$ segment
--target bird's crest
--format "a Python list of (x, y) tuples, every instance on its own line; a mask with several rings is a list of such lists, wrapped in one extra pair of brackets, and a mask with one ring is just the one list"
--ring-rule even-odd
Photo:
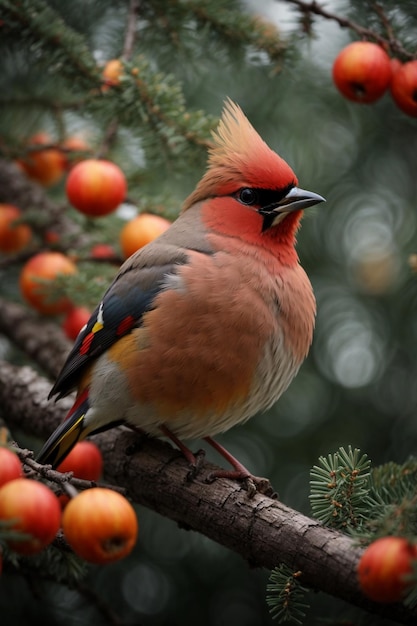
[(213, 133), (213, 144), (209, 150), (208, 165), (207, 170), (195, 189), (185, 201), (183, 210), (187, 209), (194, 203), (208, 198), (212, 196), (227, 195), (243, 187), (254, 187), (272, 189), (286, 188), (290, 183), (297, 184), (297, 179), (294, 173), (287, 163), (266, 144), (251, 124), (238, 105), (228, 99), (225, 104), (218, 127)]

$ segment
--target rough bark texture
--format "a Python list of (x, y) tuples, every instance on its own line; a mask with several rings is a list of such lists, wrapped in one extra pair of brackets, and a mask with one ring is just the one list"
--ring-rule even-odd
[[(277, 500), (260, 493), (251, 498), (240, 483), (225, 479), (208, 482), (209, 475), (218, 468), (205, 462), (194, 480), (189, 479), (189, 468), (181, 454), (167, 443), (135, 434), (128, 430), (118, 428), (95, 437), (104, 454), (105, 477), (108, 481), (125, 488), (133, 500), (174, 520), (184, 528), (199, 532), (238, 553), (253, 566), (272, 568), (280, 563), (285, 563), (295, 571), (301, 570), (303, 583), (315, 589), (323, 591), (402, 624), (417, 624), (417, 613), (398, 605), (378, 605), (365, 600), (358, 587), (355, 571), (360, 552), (351, 539), (345, 535), (322, 526), (316, 521), (296, 512)], [(19, 428), (44, 439), (61, 423), (72, 403), (73, 398), (65, 398), (57, 403), (47, 400), (51, 384), (29, 366), (19, 367), (0, 360), (0, 412), (11, 429)], [(53, 375), (61, 368), (68, 346), (52, 327), (45, 330), (45, 323), (18, 305), (0, 302), (0, 330)]]
[(13, 433), (14, 428), (19, 428), (42, 439), (49, 435), (65, 417), (74, 399), (70, 397), (65, 398), (56, 405), (54, 400), (47, 399), (51, 387), (51, 383), (37, 374), (33, 369), (28, 366), (21, 367), (13, 366), (6, 362), (0, 360), (0, 414)]
[(56, 323), (37, 316), (18, 304), (0, 298), (0, 333), (6, 336), (15, 345), (23, 351), (48, 374), (53, 377), (57, 375), (72, 345), (65, 337), (61, 329)]

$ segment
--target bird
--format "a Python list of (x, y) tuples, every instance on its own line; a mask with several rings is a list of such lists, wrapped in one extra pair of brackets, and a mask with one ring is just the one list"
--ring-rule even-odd
[(84, 328), (80, 332), (50, 393), (58, 400), (76, 389), (76, 399), (65, 420), (46, 441), (37, 458), (38, 462), (57, 468), (77, 442), (88, 436), (121, 424), (129, 425), (151, 436), (171, 438), (192, 465), (196, 458), (183, 441), (203, 438), (222, 455), (234, 469), (219, 475), (245, 479), (251, 473), (213, 437), (271, 407), (289, 386), (307, 355), (312, 342), (316, 311), (316, 303), (311, 283), (300, 263), (296, 249), (296, 235), (304, 209), (325, 201), (319, 194), (302, 189), (292, 168), (261, 138), (238, 104), (227, 98), (209, 147), (206, 171), (184, 203), (178, 217), (164, 233), (129, 257), (123, 264)]

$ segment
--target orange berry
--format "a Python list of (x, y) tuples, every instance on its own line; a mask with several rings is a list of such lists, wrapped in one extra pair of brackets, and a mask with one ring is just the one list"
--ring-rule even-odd
[(106, 488), (93, 488), (82, 492), (74, 498), (66, 505), (62, 518), (62, 526), (65, 537), (74, 552), (87, 561), (92, 563), (101, 564), (109, 563), (123, 558), (130, 553), (136, 542), (138, 531), (138, 524), (136, 514), (130, 503), (121, 494)]
[(0, 251), (8, 253), (17, 252), (26, 247), (32, 236), (32, 229), (26, 224), (22, 223), (16, 224), (15, 222), (21, 218), (22, 214), (19, 208), (13, 205), (7, 204), (0, 204)]
[(74, 263), (66, 256), (58, 252), (42, 252), (32, 256), (23, 267), (19, 278), (20, 289), (27, 302), (39, 312), (45, 314), (55, 314), (67, 311), (72, 305), (70, 299), (64, 296), (54, 300), (53, 298), (54, 288), (54, 280), (61, 274), (72, 274), (76, 273), (77, 269)]
[(142, 213), (128, 222), (122, 229), (120, 235), (120, 245), (123, 253), (126, 258), (130, 256), (138, 250), (156, 238), (168, 229), (172, 223), (160, 216), (147, 213)]
[[(29, 178), (33, 179), (45, 186), (50, 186), (58, 182), (61, 178), (65, 170), (66, 164), (66, 158), (61, 150), (54, 148), (48, 148), (41, 150), (32, 151), (22, 158), (18, 162)], [(52, 138), (46, 133), (40, 132), (30, 138), (28, 142), (28, 146), (48, 145), (53, 143)]]
[(107, 62), (103, 70), (102, 75), (104, 82), (103, 91), (107, 90), (109, 87), (116, 86), (120, 84), (120, 77), (124, 70), (122, 62), (118, 59), (112, 59)]

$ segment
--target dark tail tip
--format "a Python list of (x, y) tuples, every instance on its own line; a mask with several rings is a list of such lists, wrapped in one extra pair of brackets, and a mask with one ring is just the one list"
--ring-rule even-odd
[(85, 409), (81, 414), (77, 411), (73, 414), (55, 430), (46, 442), (38, 455), (37, 460), (40, 464), (51, 465), (54, 469), (60, 464), (69, 453), (78, 441), (82, 439), (87, 435), (84, 423)]

